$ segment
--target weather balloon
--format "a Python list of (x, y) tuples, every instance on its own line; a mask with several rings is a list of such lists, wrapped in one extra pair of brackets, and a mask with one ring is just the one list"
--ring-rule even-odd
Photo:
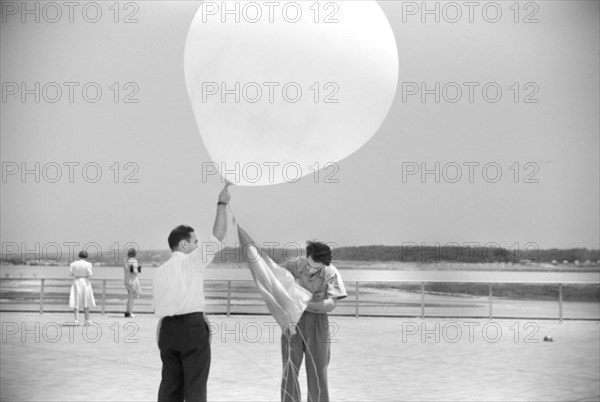
[(205, 168), (238, 185), (267, 185), (294, 181), (347, 157), (362, 147), (378, 130), (389, 111), (395, 95), (398, 77), (398, 53), (392, 29), (380, 6), (374, 0), (358, 1), (337, 1), (260, 2), (253, 1), (217, 2), (203, 1), (192, 22), (186, 39), (184, 63), (186, 85), (200, 135), (213, 162)]

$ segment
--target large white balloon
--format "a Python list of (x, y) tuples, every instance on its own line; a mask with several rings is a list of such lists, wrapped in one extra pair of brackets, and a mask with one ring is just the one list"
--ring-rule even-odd
[(263, 1), (203, 2), (190, 27), (186, 43), (184, 60), (186, 84), (200, 134), (214, 164), (204, 164), (205, 174), (219, 171), (227, 180), (240, 185), (265, 185), (293, 181), (350, 155), (364, 145), (376, 132), (384, 120), (394, 99), (398, 77), (398, 54), (394, 36), (386, 16), (374, 0), (360, 1), (334, 1), (269, 2)]

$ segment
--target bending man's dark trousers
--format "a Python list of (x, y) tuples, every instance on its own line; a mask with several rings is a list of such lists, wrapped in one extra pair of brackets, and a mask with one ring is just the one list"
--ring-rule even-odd
[(207, 401), (207, 383), (211, 359), (211, 350), (209, 340), (209, 329), (202, 312), (194, 313), (163, 318), (160, 329), (158, 342), (162, 361), (162, 378), (158, 395), (158, 402)]

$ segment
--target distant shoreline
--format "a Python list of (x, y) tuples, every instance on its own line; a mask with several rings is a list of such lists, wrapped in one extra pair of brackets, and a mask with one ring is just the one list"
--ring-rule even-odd
[[(600, 265), (596, 264), (561, 264), (539, 263), (504, 263), (492, 262), (484, 263), (444, 262), (411, 262), (389, 261), (332, 261), (332, 264), (341, 270), (374, 270), (383, 271), (387, 270), (396, 271), (412, 270), (435, 271), (522, 271), (565, 272), (600, 272)], [(222, 268), (243, 269), (247, 268), (247, 262), (212, 262), (207, 269), (218, 269)], [(29, 264), (9, 264), (3, 263), (0, 267), (10, 267), (14, 269), (20, 267), (34, 268), (32, 267), (65, 269), (69, 267), (68, 263), (61, 265)], [(93, 263), (95, 269), (113, 268), (123, 268), (120, 264)], [(161, 264), (141, 261), (142, 268), (154, 270)]]
[[(583, 248), (561, 249), (539, 249), (531, 242), (513, 249), (501, 248), (494, 244), (470, 247), (463, 246), (417, 245), (412, 243), (401, 246), (369, 246), (333, 248), (334, 265), (351, 269), (359, 266), (363, 269), (399, 269), (403, 264), (421, 269), (438, 269), (435, 267), (451, 265), (460, 269), (480, 269), (475, 267), (483, 265), (496, 270), (497, 266), (507, 270), (520, 269), (531, 270), (580, 269), (587, 270), (600, 266), (600, 250)], [(48, 251), (39, 250), (35, 255), (18, 253), (0, 255), (0, 263), (4, 265), (65, 266), (77, 258), (73, 250), (52, 254)], [(120, 266), (126, 258), (125, 250), (93, 250), (88, 260), (98, 266)], [(244, 249), (226, 248), (212, 254), (215, 265), (230, 265), (243, 264), (245, 260)], [(171, 256), (171, 250), (149, 250), (139, 249), (137, 257), (145, 266), (158, 266)], [(303, 254), (303, 249), (299, 248), (283, 249), (266, 247), (262, 249), (274, 262), (294, 260)]]

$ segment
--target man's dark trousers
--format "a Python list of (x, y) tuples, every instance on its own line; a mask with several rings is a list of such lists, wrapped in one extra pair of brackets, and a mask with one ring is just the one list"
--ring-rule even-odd
[(206, 387), (210, 368), (211, 352), (209, 338), (209, 329), (201, 312), (188, 314), (164, 317), (161, 324), (158, 343), (162, 362), (162, 379), (159, 390), (158, 397), (159, 402), (176, 402), (207, 401), (207, 391)]

